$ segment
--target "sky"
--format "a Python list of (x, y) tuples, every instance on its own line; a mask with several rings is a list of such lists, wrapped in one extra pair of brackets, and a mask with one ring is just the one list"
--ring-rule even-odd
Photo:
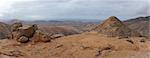
[(68, 19), (72, 20), (79, 19), (96, 19), (103, 20), (110, 16), (116, 16), (122, 20), (136, 17), (141, 16), (146, 16), (150, 15), (150, 1), (148, 0), (0, 0), (0, 20), (9, 20), (13, 19), (28, 20), (47, 20), (64, 19)]

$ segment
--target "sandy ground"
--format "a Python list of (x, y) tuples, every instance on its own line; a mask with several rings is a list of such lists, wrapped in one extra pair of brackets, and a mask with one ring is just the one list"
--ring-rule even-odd
[[(144, 39), (142, 38), (137, 38), (139, 37), (131, 38), (118, 39), (114, 37), (108, 37), (104, 35), (95, 33), (96, 32), (88, 32), (86, 33), (75, 35), (68, 36), (56, 39), (54, 39), (50, 42), (44, 43), (41, 42), (37, 43), (28, 42), (30, 43), (17, 43), (17, 42), (13, 40), (3, 39), (5, 40), (0, 40), (0, 58), (150, 58), (150, 42), (148, 41), (144, 42), (140, 42), (140, 39)], [(132, 42), (126, 41), (129, 39), (131, 39)]]

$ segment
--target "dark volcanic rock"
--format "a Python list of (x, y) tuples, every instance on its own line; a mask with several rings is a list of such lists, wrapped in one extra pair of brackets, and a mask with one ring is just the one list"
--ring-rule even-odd
[(116, 37), (116, 36), (119, 37), (129, 37), (136, 36), (134, 37), (138, 36), (141, 36), (138, 32), (134, 31), (129, 28), (124, 24), (122, 24), (124, 23), (120, 21), (117, 17), (113, 16), (110, 17), (105, 21), (101, 24), (97, 26), (94, 30), (99, 32), (100, 33), (107, 34), (105, 35)]

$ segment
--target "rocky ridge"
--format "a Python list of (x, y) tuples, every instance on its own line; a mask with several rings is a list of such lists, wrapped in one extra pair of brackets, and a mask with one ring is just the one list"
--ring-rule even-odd
[(112, 16), (110, 17), (103, 22), (103, 23), (99, 25), (95, 28), (93, 29), (96, 31), (100, 33), (105, 34), (112, 37), (140, 37), (141, 36), (139, 32), (138, 34), (138, 32), (133, 30), (128, 27), (121, 21), (116, 17), (114, 16)]

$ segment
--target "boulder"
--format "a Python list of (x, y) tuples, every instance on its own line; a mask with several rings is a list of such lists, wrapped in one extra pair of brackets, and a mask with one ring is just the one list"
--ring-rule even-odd
[(48, 34), (41, 32), (43, 31), (37, 30), (31, 40), (34, 42), (48, 42), (52, 39), (48, 36)]
[(21, 37), (22, 36), (25, 36), (29, 38), (31, 38), (34, 34), (37, 29), (38, 29), (37, 25), (33, 25), (31, 26), (26, 26), (20, 27), (18, 31), (16, 32), (20, 32)]
[[(24, 43), (29, 41), (38, 42), (49, 42), (51, 40), (50, 36), (46, 33), (39, 30), (38, 29), (37, 25), (35, 24), (31, 26), (27, 25), (23, 26), (22, 27), (20, 23), (20, 26), (15, 29), (14, 27), (15, 31), (14, 29), (12, 33), (13, 35), (13, 39), (17, 40), (19, 42)], [(16, 25), (17, 25), (17, 24), (16, 23)], [(18, 23), (18, 25), (19, 25), (19, 24)]]
[(61, 34), (54, 34), (50, 36), (52, 39), (63, 37), (66, 35), (59, 33)]
[[(13, 39), (17, 40), (18, 42), (26, 42), (26, 41), (29, 41), (30, 38), (32, 38), (35, 32), (38, 29), (37, 25), (34, 24), (34, 25), (31, 26), (28, 26), (28, 25), (27, 26), (21, 26), (21, 24), (18, 24), (18, 26), (20, 25), (20, 27), (17, 27), (16, 30), (13, 30), (12, 34), (13, 34)], [(15, 28), (14, 29), (15, 29)]]
[(26, 36), (22, 36), (16, 41), (23, 43), (25, 43), (29, 41), (29, 38), (25, 37)]

